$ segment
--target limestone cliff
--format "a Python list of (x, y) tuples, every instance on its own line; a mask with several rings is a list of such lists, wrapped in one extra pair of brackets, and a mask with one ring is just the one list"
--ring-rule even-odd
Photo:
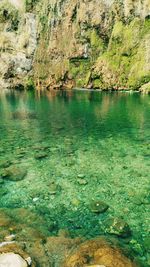
[[(12, 57), (15, 66), (19, 65), (19, 71), (15, 68), (14, 75), (20, 78), (28, 73), (32, 76), (35, 83), (39, 88), (43, 87), (48, 89), (53, 88), (79, 87), (109, 89), (138, 89), (144, 86), (145, 91), (149, 88), (150, 76), (150, 0), (26, 0), (23, 7), (19, 9), (20, 18), (17, 29), (9, 31), (7, 25), (11, 23), (1, 23), (1, 34), (8, 39), (13, 41), (13, 53), (2, 47), (2, 58), (5, 62), (6, 55)], [(17, 63), (19, 54), (20, 52), (24, 59), (21, 64)], [(7, 78), (6, 72), (2, 67), (1, 73), (4, 71), (3, 77)], [(7, 10), (3, 9), (3, 17)], [(7, 71), (10, 68), (7, 61)], [(32, 75), (30, 71), (32, 65)], [(30, 28), (29, 33), (27, 28)], [(25, 32), (27, 36), (25, 39)]]
[(12, 0), (8, 1), (2, 0), (0, 2), (0, 87), (4, 88), (9, 87), (21, 86), (26, 83), (29, 83), (29, 79), (27, 76), (32, 68), (32, 64), (33, 58), (37, 44), (37, 35), (36, 31), (37, 31), (36, 23), (35, 14), (31, 13), (27, 13), (25, 7), (25, 3), (21, 0)]

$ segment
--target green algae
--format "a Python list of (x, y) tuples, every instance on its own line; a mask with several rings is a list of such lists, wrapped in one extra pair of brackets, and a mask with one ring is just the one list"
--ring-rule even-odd
[[(0, 143), (0, 165), (1, 170), (8, 167), (8, 164), (11, 160), (11, 166), (18, 165), (28, 170), (27, 174), (24, 179), (18, 182), (6, 180), (0, 183), (1, 189), (0, 207), (10, 214), (13, 220), (42, 231), (43, 235), (57, 235), (61, 229), (66, 229), (72, 237), (79, 236), (89, 238), (101, 235), (110, 235), (106, 230), (106, 222), (115, 218), (120, 218), (128, 224), (132, 233), (130, 240), (121, 239), (122, 243), (128, 243), (129, 247), (133, 248), (136, 256), (147, 265), (148, 259), (149, 204), (149, 139), (150, 135), (149, 96), (136, 94), (108, 94), (96, 92), (74, 92), (58, 92), (55, 96), (51, 94), (41, 96), (28, 92), (22, 92), (2, 93), (0, 99)], [(93, 213), (89, 208), (91, 203), (96, 200), (100, 200), (110, 206), (105, 213)], [(40, 160), (34, 159), (37, 152), (41, 154), (46, 153), (46, 157)], [(18, 154), (23, 153), (23, 157), (18, 158)], [(17, 119), (14, 120), (13, 114), (17, 114)]]

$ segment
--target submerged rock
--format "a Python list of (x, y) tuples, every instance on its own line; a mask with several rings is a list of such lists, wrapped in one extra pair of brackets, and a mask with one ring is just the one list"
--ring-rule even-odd
[(76, 266), (83, 267), (136, 267), (136, 264), (131, 261), (130, 259), (125, 256), (121, 250), (116, 247), (111, 245), (104, 240), (99, 238), (91, 240), (90, 240), (79, 245), (77, 249), (74, 249), (74, 251), (67, 258), (63, 266), (64, 267), (78, 267)]
[(107, 204), (104, 202), (99, 200), (95, 200), (91, 202), (90, 205), (90, 210), (95, 213), (102, 213), (106, 211), (109, 207), (108, 204)]
[(54, 195), (61, 190), (61, 189), (60, 185), (59, 185), (54, 182), (52, 182), (49, 186), (49, 193), (52, 195)]
[[(0, 226), (4, 226), (7, 230), (7, 233), (2, 234), (2, 240), (10, 240), (15, 238), (13, 234), (15, 231), (16, 237), (16, 242), (14, 241), (2, 242), (0, 248), (0, 256), (6, 254), (20, 255), (22, 264), (25, 260), (26, 265), (18, 265), (17, 259), (15, 263), (12, 258), (11, 262), (7, 261), (10, 264), (14, 263), (14, 265), (3, 265), (0, 257), (0, 266), (4, 267), (18, 267), (27, 266), (36, 267), (34, 266), (47, 267), (53, 266), (62, 267), (133, 267), (137, 267), (131, 260), (124, 256), (123, 252), (116, 246), (116, 242), (117, 241), (113, 242), (114, 238), (109, 244), (105, 239), (101, 238), (96, 238), (85, 242), (83, 238), (71, 238), (69, 233), (67, 229), (63, 228), (59, 229), (59, 227), (55, 221), (51, 221), (51, 225), (49, 225), (49, 231), (53, 231), (58, 232), (58, 236), (49, 236), (47, 232), (36, 229), (36, 225), (37, 215), (32, 212), (25, 209), (18, 209), (13, 212), (18, 220), (13, 222), (12, 218), (7, 215), (2, 211), (0, 211)], [(39, 217), (38, 222), (39, 227), (44, 224), (44, 220)], [(33, 222), (32, 227), (27, 225)], [(37, 262), (35, 266), (34, 260)]]
[(85, 178), (85, 175), (83, 174), (78, 174), (77, 177), (81, 179)]
[(45, 158), (48, 157), (48, 154), (44, 152), (38, 152), (34, 155), (35, 159), (40, 160)]
[(110, 219), (108, 222), (108, 226), (106, 230), (106, 232), (112, 234), (122, 237), (129, 237), (131, 235), (131, 231), (129, 226), (123, 219), (119, 218), (112, 218), (114, 219)]
[(35, 113), (33, 112), (18, 111), (12, 113), (12, 118), (15, 119), (25, 120), (26, 119), (36, 119), (37, 117)]
[(78, 184), (81, 185), (86, 185), (88, 183), (87, 180), (83, 179), (77, 179)]
[(25, 168), (21, 167), (23, 168), (21, 168), (17, 166), (13, 166), (15, 165), (11, 166), (7, 168), (4, 169), (1, 175), (2, 175), (2, 178), (13, 181), (19, 181), (23, 179), (24, 179), (25, 175), (26, 177), (27, 171)]
[(6, 168), (10, 166), (12, 164), (10, 160), (2, 160), (0, 163), (0, 167), (2, 168)]

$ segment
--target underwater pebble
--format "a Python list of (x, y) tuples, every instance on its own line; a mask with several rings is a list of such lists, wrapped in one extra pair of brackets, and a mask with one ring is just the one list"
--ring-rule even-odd
[(61, 188), (60, 185), (54, 183), (56, 182), (52, 182), (49, 186), (49, 192), (51, 195), (55, 195), (58, 191), (60, 191)]
[(127, 237), (131, 236), (131, 231), (129, 226), (123, 219), (119, 218), (111, 218), (113, 219), (109, 219), (108, 222), (108, 226), (106, 230), (106, 232), (112, 234), (122, 237)]
[(106, 211), (109, 207), (105, 202), (98, 200), (97, 201), (93, 200), (92, 202), (91, 200), (90, 206), (90, 210), (94, 213), (102, 213)]
[(17, 237), (13, 234), (9, 235), (4, 238), (4, 240), (9, 242), (15, 240), (15, 237)]
[(49, 156), (48, 155), (48, 154), (44, 152), (39, 152), (41, 153), (36, 153), (34, 156), (34, 158), (38, 160), (43, 159)]
[(79, 179), (77, 180), (78, 184), (82, 185), (86, 185), (88, 182), (84, 179)]
[(85, 177), (85, 175), (83, 174), (78, 174), (77, 177), (81, 179)]
[(38, 196), (37, 198), (33, 198), (33, 200), (32, 198), (33, 202), (35, 202), (39, 200)]

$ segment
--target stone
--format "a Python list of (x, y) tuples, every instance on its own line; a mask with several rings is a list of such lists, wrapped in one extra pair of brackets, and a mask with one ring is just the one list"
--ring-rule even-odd
[(11, 165), (11, 161), (7, 160), (4, 160), (0, 162), (0, 167), (2, 168), (6, 168), (10, 166)]
[(144, 94), (150, 94), (150, 82), (149, 82), (145, 84), (140, 87), (139, 91)]
[(63, 267), (74, 267), (78, 266), (83, 267), (136, 267), (136, 265), (133, 261), (126, 257), (120, 249), (114, 245), (110, 244), (103, 239), (102, 238), (99, 238), (91, 240), (81, 243), (78, 247), (71, 251), (64, 264)]
[(21, 168), (17, 166), (13, 165), (3, 170), (2, 177), (4, 179), (14, 181), (19, 181), (23, 179), (24, 179), (27, 174), (27, 170), (23, 167)]
[(86, 176), (83, 174), (78, 174), (77, 177), (81, 179), (82, 179)]
[(84, 179), (77, 179), (78, 184), (82, 185), (86, 185), (88, 182)]
[(0, 255), (0, 266), (3, 267), (26, 267), (28, 266), (26, 261), (18, 254), (10, 253), (4, 253)]
[(94, 213), (104, 213), (109, 207), (109, 205), (104, 202), (100, 200), (93, 200), (92, 202), (91, 200), (90, 206), (90, 210)]
[(40, 160), (45, 158), (48, 157), (48, 154), (44, 152), (38, 152), (34, 155), (35, 159)]
[(15, 237), (17, 237), (13, 234), (7, 236), (3, 239), (7, 242), (9, 242), (15, 240)]
[(51, 195), (55, 195), (59, 190), (60, 192), (61, 187), (57, 184), (54, 182), (52, 182), (49, 187), (49, 192)]
[(37, 202), (39, 199), (40, 198), (36, 197), (32, 199), (34, 201), (32, 202)]
[(106, 232), (112, 234), (122, 237), (127, 237), (131, 236), (131, 231), (129, 226), (123, 219), (119, 218), (112, 218), (114, 219), (110, 219), (108, 223), (109, 226), (107, 227)]

